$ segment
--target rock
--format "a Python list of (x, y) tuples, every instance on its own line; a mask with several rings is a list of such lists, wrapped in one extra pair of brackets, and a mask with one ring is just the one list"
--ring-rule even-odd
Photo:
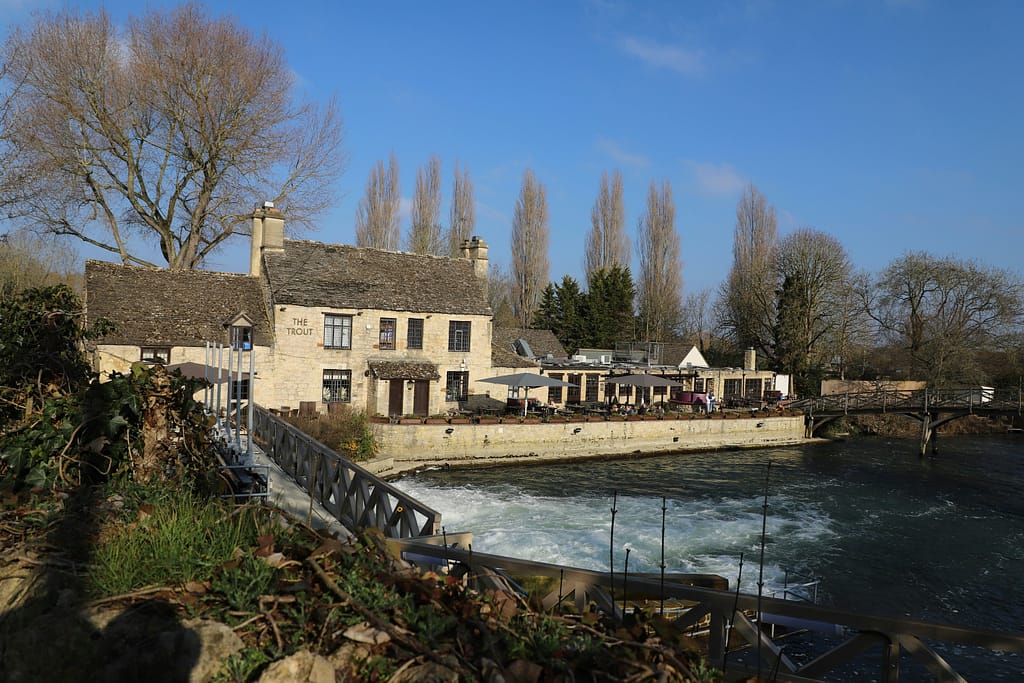
[(199, 619), (184, 621), (183, 626), (189, 628), (198, 636), (200, 643), (200, 656), (189, 676), (189, 683), (206, 683), (214, 678), (221, 670), (227, 658), (239, 652), (244, 648), (244, 644), (240, 637), (228, 626), (220, 622)]
[(347, 628), (344, 633), (344, 637), (355, 642), (373, 645), (377, 645), (386, 643), (390, 641), (391, 637), (389, 633), (381, 629), (376, 628), (365, 622)]
[(460, 679), (459, 674), (451, 669), (435, 662), (427, 662), (401, 669), (390, 679), (389, 683), (459, 683)]
[(327, 659), (304, 650), (270, 664), (258, 680), (261, 683), (335, 683), (334, 669)]
[(198, 683), (209, 683), (222, 669), (225, 661), (244, 647), (242, 640), (229, 626), (218, 622), (199, 619), (178, 623), (172, 614), (160, 609), (158, 605), (143, 605), (125, 610), (110, 620), (99, 615), (94, 623), (103, 624), (94, 661), (95, 680), (142, 680), (152, 683), (163, 681)]

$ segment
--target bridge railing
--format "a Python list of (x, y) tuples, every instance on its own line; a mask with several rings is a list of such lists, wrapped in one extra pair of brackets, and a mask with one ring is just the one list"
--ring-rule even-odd
[(380, 528), (388, 538), (406, 538), (437, 534), (441, 526), (441, 514), (347, 459), (262, 407), (254, 406), (253, 439), (271, 458), (318, 502), (349, 529), (372, 527)]
[[(856, 658), (870, 655), (873, 647), (881, 676), (877, 680), (894, 683), (900, 680), (900, 654), (906, 654), (924, 666), (940, 681), (965, 681), (927, 642), (972, 646), (997, 651), (1024, 653), (1024, 634), (993, 632), (912, 620), (882, 617), (825, 608), (805, 602), (758, 596), (665, 580), (650, 575), (626, 577), (600, 572), (476, 552), (471, 549), (436, 544), (437, 538), (389, 541), (402, 555), (419, 563), (432, 560), (436, 564), (457, 563), (470, 579), (484, 579), (493, 589), (503, 576), (545, 576), (557, 581), (557, 588), (541, 600), (546, 610), (570, 599), (580, 610), (592, 602), (607, 613), (619, 619), (623, 613), (622, 603), (636, 607), (642, 600), (681, 601), (692, 606), (674, 618), (680, 629), (707, 628), (709, 663), (730, 676), (772, 672), (771, 680), (805, 682), (825, 678)], [(842, 641), (808, 663), (796, 664), (758, 623), (758, 614), (763, 625), (776, 624), (838, 636)], [(729, 661), (729, 653), (745, 649), (744, 661)]]
[(958, 389), (884, 390), (836, 394), (797, 400), (786, 404), (788, 408), (814, 414), (829, 413), (864, 412), (931, 412), (944, 410), (959, 411), (1011, 412), (1024, 410), (1024, 394), (1018, 389), (997, 390), (987, 387)]

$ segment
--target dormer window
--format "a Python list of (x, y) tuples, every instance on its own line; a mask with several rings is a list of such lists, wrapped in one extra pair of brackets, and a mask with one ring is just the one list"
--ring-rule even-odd
[(251, 326), (243, 325), (235, 325), (230, 328), (230, 344), (233, 349), (251, 350), (253, 341), (252, 336), (253, 331)]
[(253, 344), (253, 322), (245, 313), (240, 313), (224, 323), (224, 327), (228, 328), (229, 332), (229, 338), (230, 348), (238, 350), (252, 350)]

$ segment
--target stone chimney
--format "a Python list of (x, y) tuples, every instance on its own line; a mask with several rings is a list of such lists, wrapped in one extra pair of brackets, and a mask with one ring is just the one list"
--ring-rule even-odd
[(249, 275), (258, 277), (261, 273), (262, 254), (267, 250), (284, 251), (284, 216), (280, 209), (276, 209), (273, 202), (266, 201), (262, 207), (256, 209), (252, 218), (252, 228), (250, 262)]
[(474, 271), (477, 277), (480, 278), (484, 286), (484, 291), (487, 292), (488, 274), (488, 247), (486, 243), (477, 236), (472, 236), (469, 240), (464, 240), (460, 246), (463, 258), (470, 259), (473, 263)]
[(744, 353), (744, 370), (751, 371), (756, 371), (756, 351), (752, 348), (748, 348)]

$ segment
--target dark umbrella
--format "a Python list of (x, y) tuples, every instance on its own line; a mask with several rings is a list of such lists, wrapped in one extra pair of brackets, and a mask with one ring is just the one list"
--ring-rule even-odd
[(170, 372), (179, 371), (185, 378), (200, 379), (205, 379), (214, 384), (221, 382), (228, 382), (231, 376), (231, 372), (220, 368), (218, 380), (218, 368), (190, 361), (166, 366), (165, 369)]
[(657, 375), (651, 374), (637, 374), (607, 378), (605, 383), (629, 385), (639, 387), (671, 387), (684, 386), (680, 382)]
[[(482, 379), (478, 381), (505, 385), (511, 387), (520, 387), (528, 390), (524, 393), (528, 396), (528, 392), (529, 388), (545, 387), (572, 387), (577, 385), (534, 373), (522, 372), (512, 374)], [(524, 415), (526, 410), (526, 400), (524, 400)]]

